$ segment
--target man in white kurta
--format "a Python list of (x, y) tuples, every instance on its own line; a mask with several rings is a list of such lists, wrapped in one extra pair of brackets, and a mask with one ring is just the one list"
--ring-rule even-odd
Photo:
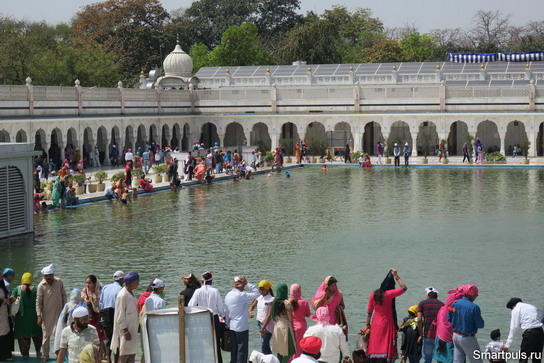
[(117, 295), (115, 306), (114, 325), (111, 349), (114, 353), (118, 351), (119, 357), (119, 363), (130, 363), (135, 362), (135, 356), (138, 350), (138, 338), (139, 316), (137, 306), (137, 300), (132, 293), (139, 285), (139, 274), (133, 270), (126, 274), (124, 279), (125, 285)]
[(45, 278), (39, 284), (37, 290), (36, 308), (38, 323), (41, 327), (43, 336), (42, 344), (43, 360), (49, 359), (50, 350), (50, 337), (54, 335), (59, 315), (67, 301), (66, 295), (62, 280), (54, 277), (54, 270), (52, 264), (40, 270)]
[(321, 307), (316, 310), (317, 323), (305, 332), (304, 337), (310, 337), (308, 336), (318, 337), (321, 339), (322, 343), (320, 351), (321, 355), (319, 359), (320, 362), (333, 363), (338, 363), (340, 360), (340, 353), (342, 353), (344, 361), (350, 361), (350, 354), (346, 338), (342, 329), (340, 326), (330, 324), (329, 309), (326, 307)]

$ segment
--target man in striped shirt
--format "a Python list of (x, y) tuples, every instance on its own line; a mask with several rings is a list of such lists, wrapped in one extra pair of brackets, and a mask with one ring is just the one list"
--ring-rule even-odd
[(426, 288), (427, 298), (418, 304), (418, 324), (419, 336), (418, 341), (419, 343), (423, 342), (422, 351), (423, 358), (425, 363), (430, 363), (432, 362), (435, 340), (427, 337), (430, 327), (435, 319), (439, 310), (443, 305), (445, 304), (438, 299), (438, 290), (431, 286)]

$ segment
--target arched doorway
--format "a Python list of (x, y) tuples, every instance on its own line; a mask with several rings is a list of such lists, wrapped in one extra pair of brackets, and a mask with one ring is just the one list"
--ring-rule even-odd
[(334, 125), (334, 131), (330, 132), (331, 131), (327, 132), (327, 145), (338, 148), (345, 148), (346, 145), (349, 144), (352, 151), (361, 151), (359, 150), (354, 150), (353, 137), (351, 131), (351, 127), (348, 123), (344, 122), (340, 122)]
[(175, 148), (180, 146), (181, 134), (180, 128), (179, 124), (175, 123), (173, 127), (173, 132), (171, 141), (171, 145), (174, 149)]
[(137, 137), (135, 146), (137, 153), (139, 149), (142, 153), (146, 143), (146, 130), (144, 126), (140, 125), (137, 130)]
[(27, 136), (25, 131), (23, 130), (19, 130), (16, 135), (16, 142), (19, 143), (26, 143), (27, 141)]
[(62, 149), (63, 143), (62, 134), (59, 128), (55, 128), (52, 132), (51, 135), (49, 152), (49, 156), (53, 161), (57, 168), (57, 170), (60, 168), (62, 160)]
[(528, 139), (523, 122), (515, 120), (507, 124), (507, 131), (505, 137), (505, 143), (504, 141), (505, 148), (504, 152), (508, 155), (513, 155), (513, 148), (516, 146), (521, 149), (524, 143), (528, 141)]
[(125, 138), (124, 147), (132, 149), (134, 149), (134, 136), (133, 127), (129, 125), (125, 129)]
[(94, 161), (95, 160), (89, 160), (89, 153), (92, 149), (94, 156), (94, 142), (93, 137), (92, 130), (89, 126), (84, 129), (83, 138), (83, 145), (82, 147), (84, 151), (83, 155), (84, 161), (87, 166), (93, 165)]
[(471, 144), (470, 136), (468, 130), (468, 126), (465, 122), (461, 121), (457, 121), (452, 123), (450, 127), (450, 131), (448, 139), (448, 150), (450, 155), (463, 155), (463, 146), (465, 142), (469, 145)]
[(384, 144), (384, 139), (383, 135), (381, 131), (381, 125), (374, 121), (372, 121), (365, 124), (364, 128), (363, 139), (362, 143), (364, 152), (368, 153), (369, 155), (376, 156), (376, 145), (380, 140)]
[(170, 144), (169, 140), (171, 139), (170, 135), (169, 126), (166, 124), (164, 124), (162, 128), (161, 147), (164, 148)]
[[(120, 147), (120, 132), (118, 127), (116, 126), (112, 127), (110, 143), (108, 149), (110, 153), (114, 146), (119, 149)], [(119, 150), (120, 154), (119, 158), (120, 156), (121, 158), (121, 150)]]
[(152, 124), (149, 129), (149, 139), (148, 144), (150, 145), (154, 145), (152, 144), (157, 143), (158, 138), (158, 134), (156, 125)]
[(70, 146), (74, 152), (78, 149), (77, 134), (76, 130), (72, 127), (68, 130), (67, 135), (67, 146)]
[(250, 145), (256, 145), (262, 152), (271, 151), (271, 139), (268, 130), (268, 126), (261, 122), (255, 124), (252, 128), (250, 139)]
[(45, 153), (47, 148), (46, 145), (46, 135), (44, 130), (42, 129), (38, 129), (35, 134), (35, 143), (34, 150), (39, 151), (41, 151)]
[(388, 142), (387, 148), (391, 156), (392, 155), (393, 149), (395, 143), (402, 147), (406, 142), (411, 147), (413, 147), (413, 141), (410, 132), (409, 126), (406, 122), (402, 121), (395, 121), (391, 126)]
[(537, 138), (537, 145), (534, 147), (536, 147), (537, 155), (540, 156), (544, 156), (544, 121), (542, 124), (541, 122), (538, 129)]
[[(310, 155), (316, 155), (321, 156), (325, 154), (326, 148), (330, 146), (335, 148), (335, 145), (331, 145), (327, 144), (327, 137), (324, 125), (320, 122), (314, 121), (307, 126), (306, 133), (306, 138), (308, 145), (308, 150)], [(345, 147), (345, 145), (339, 145), (336, 147)]]
[(484, 151), (487, 152), (501, 151), (500, 148), (500, 138), (497, 125), (493, 121), (488, 120), (478, 123), (476, 136), (477, 140), (479, 138), (484, 147)]
[(224, 145), (220, 145), (223, 147), (228, 147), (237, 148), (243, 145), (247, 145), (247, 142), (242, 125), (236, 122), (234, 122), (227, 125), (225, 134)]
[(8, 132), (6, 130), (2, 129), (0, 132), (0, 142), (3, 143), (9, 143), (10, 141), (10, 136)]
[(421, 156), (428, 155), (434, 155), (436, 149), (440, 141), (436, 130), (436, 126), (433, 122), (429, 121), (425, 121), (420, 123), (416, 140), (416, 146), (417, 154)]
[(291, 122), (287, 122), (282, 125), (281, 130), (279, 145), (285, 150), (287, 155), (293, 155), (294, 149), (295, 144), (300, 141), (300, 137), (299, 137), (297, 125)]
[(209, 148), (213, 146), (216, 142), (218, 143), (220, 142), (219, 137), (217, 132), (217, 128), (215, 124), (208, 122), (203, 125), (201, 130), (200, 141), (201, 144), (204, 143), (204, 148)]
[(186, 122), (183, 127), (183, 136), (181, 140), (181, 149), (185, 151), (188, 150), (189, 150), (190, 146), (190, 128), (188, 124)]
[(99, 160), (101, 165), (104, 165), (104, 160), (110, 155), (107, 155), (107, 151), (108, 141), (106, 127), (102, 126), (98, 129), (97, 136), (97, 143), (99, 156)]

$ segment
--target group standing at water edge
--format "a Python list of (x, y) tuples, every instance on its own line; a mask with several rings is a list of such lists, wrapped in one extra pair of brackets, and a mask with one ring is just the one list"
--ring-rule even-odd
[[(425, 288), (426, 298), (408, 308), (406, 316), (398, 326), (396, 300), (406, 292), (407, 285), (392, 268), (378, 289), (370, 293), (367, 305), (366, 326), (360, 331), (356, 350), (351, 355), (348, 349), (348, 325), (345, 315), (344, 295), (337, 286), (338, 281), (332, 276), (326, 277), (310, 302), (303, 298), (301, 285), (280, 283), (275, 288), (269, 280), (261, 280), (256, 287), (243, 276), (234, 276), (232, 289), (223, 299), (218, 289), (213, 286), (213, 275), (209, 270), (202, 274), (201, 283), (192, 273), (182, 278), (186, 305), (207, 308), (213, 313), (218, 359), (222, 363), (221, 348), (225, 329), (230, 336), (231, 363), (262, 362), (323, 362), (332, 363), (368, 360), (372, 363), (390, 363), (398, 359), (397, 336), (402, 333), (401, 355), (403, 361), (431, 363), (433, 359), (442, 363), (483, 362), (505, 362), (509, 357), (508, 352), (516, 335), (522, 330), (521, 350), (518, 355), (521, 362), (539, 363), (544, 344), (543, 320), (535, 307), (517, 298), (510, 299), (506, 306), (511, 312), (510, 330), (506, 342), (501, 342), (500, 331), (494, 330), (491, 334), (492, 340), (482, 352), (476, 337), (477, 331), (485, 326), (479, 306), (475, 302), (479, 292), (475, 285), (461, 285), (449, 292), (445, 304), (437, 298), (439, 293), (434, 287)], [(141, 314), (166, 307), (164, 296), (165, 283), (155, 277), (138, 300), (134, 295), (141, 279), (137, 271), (113, 273), (113, 282), (104, 286), (95, 275), (87, 275), (83, 289), (73, 288), (68, 302), (62, 280), (55, 276), (53, 264), (41, 269), (42, 281), (35, 287), (31, 273), (23, 273), (19, 285), (15, 285), (15, 272), (10, 268), (3, 269), (0, 284), (0, 361), (11, 361), (16, 338), (23, 357), (28, 357), (32, 341), (37, 355), (44, 362), (50, 359), (51, 337), (54, 337), (54, 349), (58, 363), (99, 362), (103, 359), (116, 362), (134, 362), (140, 341), (138, 334)], [(249, 355), (249, 318), (257, 319), (261, 341), (261, 352), (255, 351)], [(306, 318), (310, 317), (316, 323), (308, 327)]]

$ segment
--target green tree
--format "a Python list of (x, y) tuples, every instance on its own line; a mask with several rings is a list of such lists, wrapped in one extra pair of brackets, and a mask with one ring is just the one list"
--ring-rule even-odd
[(338, 46), (339, 36), (338, 29), (335, 24), (327, 20), (318, 20), (314, 22), (308, 22), (292, 30), (279, 51), (281, 61), (288, 64), (297, 60), (305, 61), (309, 64), (317, 64), (338, 63), (343, 59)]
[(429, 61), (433, 60), (432, 56), (436, 47), (436, 42), (434, 38), (426, 34), (421, 34), (416, 32), (406, 36), (400, 40), (399, 45), (402, 51), (402, 60), (406, 62), (420, 62)]
[(241, 66), (267, 64), (271, 62), (271, 57), (266, 49), (259, 45), (258, 41), (259, 37), (257, 26), (252, 23), (244, 23), (239, 26), (233, 26), (226, 30), (222, 35), (221, 44), (213, 49), (209, 56), (209, 64), (213, 66), (223, 66), (227, 65), (236, 66)]
[(276, 49), (278, 42), (284, 38), (292, 28), (302, 23), (302, 16), (296, 12), (300, 9), (300, 0), (261, 0), (256, 3), (256, 8), (251, 20), (256, 24), (259, 31), (261, 42), (269, 49)]
[(382, 63), (401, 62), (403, 57), (402, 50), (399, 45), (397, 41), (393, 40), (385, 39), (379, 39), (370, 47), (362, 49), (361, 54), (361, 58), (363, 62), (370, 63)]
[(210, 66), (210, 61), (209, 59), (210, 51), (206, 45), (202, 43), (194, 46), (190, 49), (189, 55), (192, 59), (193, 63), (193, 74), (196, 74), (200, 68)]

